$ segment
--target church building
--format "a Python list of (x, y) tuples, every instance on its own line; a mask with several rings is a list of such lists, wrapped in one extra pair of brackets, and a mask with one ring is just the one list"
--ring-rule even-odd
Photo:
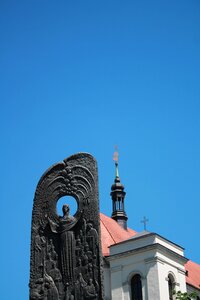
[(125, 192), (118, 173), (118, 160), (116, 157), (115, 161), (116, 173), (114, 183), (111, 188), (112, 208), (112, 215), (109, 217), (101, 213), (100, 216), (102, 249), (104, 265), (104, 284), (105, 300), (171, 300), (176, 299), (172, 291), (191, 292), (195, 291), (198, 295), (197, 299), (200, 300), (200, 265), (188, 260), (184, 255), (184, 248), (181, 246), (154, 232), (144, 231), (139, 233), (127, 227), (127, 216), (125, 210)]

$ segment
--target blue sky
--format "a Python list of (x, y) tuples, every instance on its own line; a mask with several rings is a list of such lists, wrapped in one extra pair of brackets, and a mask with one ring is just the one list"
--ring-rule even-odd
[(100, 202), (101, 212), (111, 215), (110, 187), (114, 179), (114, 164), (112, 159), (115, 144), (119, 146), (119, 168), (121, 180), (126, 190), (126, 211), (129, 218), (128, 225), (138, 231), (143, 229), (141, 222), (143, 216), (149, 217), (148, 230), (156, 232), (186, 248), (185, 255), (200, 264), (199, 218), (200, 202), (199, 180), (200, 168), (200, 83), (200, 2), (196, 0), (175, 0), (162, 1), (158, 0), (124, 1), (53, 1), (41, 0), (18, 1), (0, 0), (0, 24), (1, 42), (0, 51), (1, 147), (1, 200), (0, 204), (1, 248), (1, 294), (4, 300), (18, 299), (23, 300), (28, 299), (30, 239), (31, 214), (35, 189), (39, 179), (47, 168), (76, 152), (89, 152), (98, 160)]

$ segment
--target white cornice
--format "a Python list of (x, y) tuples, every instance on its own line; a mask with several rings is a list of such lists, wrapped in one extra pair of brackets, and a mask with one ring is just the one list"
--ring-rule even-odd
[[(135, 249), (126, 251), (119, 253), (114, 254), (106, 257), (107, 262), (108, 261), (112, 261), (120, 258), (127, 257), (141, 253), (147, 252), (151, 250), (154, 250), (159, 251), (163, 254), (167, 256), (180, 263), (185, 264), (188, 260), (188, 259), (181, 255), (164, 246), (157, 243), (156, 243), (154, 244), (153, 244), (145, 246)], [(168, 264), (170, 263), (161, 258), (158, 258), (156, 254), (154, 258), (154, 255), (150, 260), (154, 259), (155, 261), (159, 259), (159, 262), (162, 263), (168, 263)], [(149, 259), (146, 259), (147, 262)]]

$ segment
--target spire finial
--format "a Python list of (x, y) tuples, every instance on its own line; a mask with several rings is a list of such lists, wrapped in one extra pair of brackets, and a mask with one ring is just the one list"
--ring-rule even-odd
[(119, 178), (119, 176), (118, 164), (119, 158), (118, 147), (116, 144), (115, 149), (115, 151), (113, 157), (114, 162), (115, 160), (115, 168), (116, 166), (115, 171), (115, 176)]

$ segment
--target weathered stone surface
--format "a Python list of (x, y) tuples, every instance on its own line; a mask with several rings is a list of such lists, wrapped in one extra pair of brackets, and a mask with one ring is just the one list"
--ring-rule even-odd
[[(32, 217), (31, 248), (30, 292), (30, 300), (41, 299), (45, 300), (98, 299), (103, 299), (102, 272), (102, 261), (100, 239), (100, 229), (98, 199), (98, 186), (97, 167), (96, 162), (90, 154), (80, 153), (70, 157), (48, 169), (39, 181), (36, 191), (34, 201)], [(58, 216), (56, 206), (60, 198), (67, 195), (75, 198), (77, 202), (77, 211), (74, 216), (70, 215), (70, 208), (68, 204), (63, 205), (63, 216)]]

